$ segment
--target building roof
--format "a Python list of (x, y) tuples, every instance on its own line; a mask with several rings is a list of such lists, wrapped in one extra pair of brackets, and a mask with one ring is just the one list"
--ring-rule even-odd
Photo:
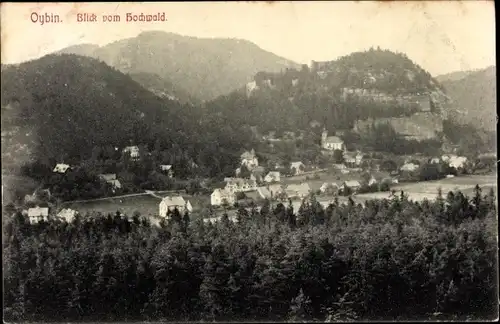
[(245, 152), (241, 154), (241, 159), (243, 160), (247, 159), (251, 159), (255, 158), (255, 152), (253, 148), (251, 151), (245, 151)]
[(47, 207), (36, 207), (32, 208), (29, 208), (28, 211), (28, 216), (48, 216), (48, 212), (49, 208)]
[(304, 166), (304, 164), (300, 161), (296, 161), (298, 162), (291, 162), (291, 164), (290, 168), (299, 168), (300, 166)]
[(217, 188), (215, 189), (214, 190), (211, 195), (218, 194), (221, 196), (229, 196), (231, 193), (225, 190), (226, 189)]
[(172, 167), (172, 165), (169, 165), (164, 164), (160, 165), (160, 168), (163, 170), (170, 170)]
[(246, 184), (250, 186), (252, 186), (256, 185), (256, 184), (255, 180), (239, 178), (231, 178), (227, 181), (227, 185), (231, 185), (242, 186)]
[(358, 182), (360, 181), (354, 180), (347, 180), (349, 181), (345, 181), (344, 184), (349, 187), (358, 187), (362, 185)]
[(62, 173), (66, 172), (70, 167), (68, 164), (59, 163), (58, 165), (57, 163), (53, 170), (53, 172), (57, 172)]
[(342, 144), (343, 142), (343, 141), (340, 137), (336, 136), (327, 136), (324, 141), (325, 143), (338, 144)]
[(167, 196), (162, 199), (161, 203), (165, 204), (168, 206), (185, 206), (186, 204), (186, 202), (182, 196)]
[(59, 217), (66, 218), (64, 219), (71, 218), (75, 217), (78, 212), (75, 210), (67, 208), (68, 209), (63, 209), (56, 215)]
[(104, 180), (107, 181), (115, 180), (116, 178), (116, 174), (99, 174), (99, 177)]

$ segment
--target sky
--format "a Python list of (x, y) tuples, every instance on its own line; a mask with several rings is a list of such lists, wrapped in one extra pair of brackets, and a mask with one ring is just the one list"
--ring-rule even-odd
[[(341, 56), (379, 46), (383, 49), (406, 53), (408, 57), (435, 76), (455, 71), (478, 69), (495, 64), (495, 22), (494, 1), (439, 1), (325, 2), (213, 2), (125, 3), (1, 3), (1, 59), (3, 64), (20, 62), (37, 58), (71, 45), (90, 43), (102, 46), (117, 40), (136, 36), (143, 31), (158, 30), (203, 38), (237, 38), (251, 41), (263, 49), (299, 63), (308, 63), (312, 60), (320, 61), (333, 60)], [(167, 22), (125, 22), (126, 13), (153, 14), (164, 11)], [(46, 14), (60, 15), (61, 23), (42, 23), (31, 20)], [(97, 14), (98, 22), (77, 22), (77, 14)], [(122, 21), (103, 23), (101, 17), (105, 14), (120, 15)]]

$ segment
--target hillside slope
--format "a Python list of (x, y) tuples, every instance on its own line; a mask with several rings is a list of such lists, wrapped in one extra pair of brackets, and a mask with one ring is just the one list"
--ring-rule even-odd
[(89, 45), (66, 48), (62, 52), (88, 55), (101, 60), (125, 73), (153, 73), (178, 87), (192, 96), (204, 100), (213, 99), (220, 95), (226, 94), (247, 83), (259, 71), (277, 72), (288, 67), (297, 67), (297, 64), (288, 60), (263, 50), (249, 41), (234, 39), (205, 39), (178, 35), (171, 33), (155, 31), (156, 32), (143, 32), (136, 37), (115, 42), (102, 47), (92, 49)]
[[(346, 129), (352, 129), (359, 120), (383, 118), (388, 119), (410, 116), (416, 113), (429, 114), (426, 118), (413, 118), (412, 122), (423, 123), (429, 120), (446, 118), (446, 107), (448, 100), (439, 83), (426, 71), (410, 60), (406, 55), (378, 49), (372, 49), (365, 52), (359, 52), (328, 62), (313, 62), (311, 67), (303, 66), (301, 70), (289, 69), (281, 73), (272, 73), (260, 72), (255, 75), (254, 80), (238, 91), (209, 103), (208, 107), (215, 113), (231, 117), (232, 123), (256, 125), (264, 132), (276, 130), (307, 129), (311, 121), (317, 121), (331, 131)], [(421, 125), (426, 129), (434, 128), (434, 121), (428, 125)], [(399, 125), (396, 129), (405, 129)], [(419, 134), (403, 134), (416, 136)], [(411, 129), (419, 130), (416, 126)]]
[[(2, 139), (15, 138), (18, 143), (19, 137), (30, 133), (31, 138), (21, 142), (37, 156), (60, 158), (64, 156), (82, 156), (90, 154), (93, 147), (106, 145), (123, 146), (130, 142), (143, 142), (154, 137), (157, 132), (154, 125), (163, 124), (162, 132), (168, 132), (173, 135), (175, 131), (186, 124), (179, 112), (184, 111), (176, 101), (167, 101), (156, 96), (125, 75), (94, 59), (73, 55), (63, 55), (59, 56), (49, 55), (38, 60), (3, 68), (1, 84), (2, 102)], [(8, 152), (16, 151), (11, 147)]]
[(445, 89), (448, 95), (452, 100), (452, 106), (458, 113), (456, 117), (460, 123), (469, 123), (478, 128), (489, 131), (494, 131), (496, 128), (496, 67), (492, 66), (482, 70), (466, 73), (460, 78), (443, 81), (442, 85)]

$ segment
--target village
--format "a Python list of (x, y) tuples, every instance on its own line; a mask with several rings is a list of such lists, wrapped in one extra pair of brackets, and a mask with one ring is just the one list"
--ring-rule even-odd
[[(377, 155), (356, 151), (348, 152), (340, 134), (330, 137), (327, 130), (323, 129), (320, 143), (322, 154), (328, 161), (327, 166), (322, 168), (316, 165), (299, 161), (261, 165), (257, 154), (254, 149), (243, 152), (240, 157), (240, 166), (235, 170), (233, 177), (225, 177), (223, 182), (205, 188), (206, 195), (189, 195), (181, 190), (165, 191), (146, 190), (142, 192), (114, 197), (93, 199), (103, 201), (109, 199), (118, 202), (110, 213), (121, 210), (121, 204), (128, 199), (147, 196), (155, 200), (148, 200), (149, 205), (156, 204), (156, 212), (152, 207), (142, 210), (139, 205), (136, 211), (155, 223), (170, 217), (172, 212), (189, 213), (192, 218), (203, 217), (205, 222), (218, 220), (224, 213), (234, 220), (237, 210), (242, 207), (248, 209), (260, 207), (264, 201), (292, 205), (295, 211), (312, 196), (325, 207), (334, 202), (347, 202), (349, 198), (361, 204), (370, 197), (369, 193), (386, 192), (385, 198), (397, 188), (398, 184), (408, 182), (422, 182), (422, 180), (437, 180), (439, 177), (421, 178), (422, 170), (430, 165), (444, 172), (447, 179), (470, 172), (472, 164), (466, 157), (453, 154), (445, 154), (439, 157), (412, 156), (397, 162), (390, 160), (376, 159)], [(53, 217), (70, 222), (81, 212), (78, 203), (69, 204), (64, 202), (54, 206), (35, 205), (22, 211), (32, 224)], [(121, 190), (122, 184), (115, 174), (99, 174), (99, 178), (112, 188), (112, 193)], [(50, 189), (40, 189), (24, 198), (26, 202), (36, 202), (40, 196), (50, 197)], [(138, 160), (140, 156), (139, 146), (129, 146), (122, 150), (123, 154), (128, 154), (132, 160)], [(169, 178), (175, 178), (173, 165), (160, 164), (159, 171)], [(67, 164), (59, 163), (54, 166), (53, 173), (65, 174), (72, 167)], [(274, 140), (265, 135), (263, 139), (272, 144)], [(284, 134), (289, 137), (294, 135)]]

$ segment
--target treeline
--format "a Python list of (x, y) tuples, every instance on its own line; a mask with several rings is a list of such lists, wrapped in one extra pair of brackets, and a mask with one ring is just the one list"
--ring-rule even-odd
[(397, 133), (392, 125), (388, 123), (369, 124), (367, 128), (361, 135), (354, 132), (347, 132), (344, 138), (345, 142), (348, 143), (348, 149), (359, 148), (363, 148), (379, 152), (391, 153), (398, 155), (409, 155), (419, 153), (430, 156), (438, 156), (441, 152), (442, 140), (438, 137), (434, 139), (419, 140), (409, 139)]
[(189, 215), (175, 217), (175, 221), (156, 227), (136, 216), (130, 221), (117, 215), (98, 218), (78, 218), (71, 224), (53, 221), (31, 225), (19, 214), (4, 225), (4, 315), (6, 321), (141, 321), (145, 320), (178, 321), (246, 320), (295, 321), (315, 320), (319, 321), (436, 319), (494, 319), (497, 313), (497, 277), (496, 206), (493, 192), (484, 195), (478, 186), (471, 199), (457, 191), (435, 201), (412, 202), (402, 193), (389, 200), (367, 201), (364, 207), (353, 202), (341, 205), (336, 201), (325, 209), (313, 199), (295, 212), (291, 206), (264, 204), (259, 212), (239, 209), (238, 222), (232, 223), (226, 215), (216, 224), (204, 224), (202, 220), (189, 221)]

